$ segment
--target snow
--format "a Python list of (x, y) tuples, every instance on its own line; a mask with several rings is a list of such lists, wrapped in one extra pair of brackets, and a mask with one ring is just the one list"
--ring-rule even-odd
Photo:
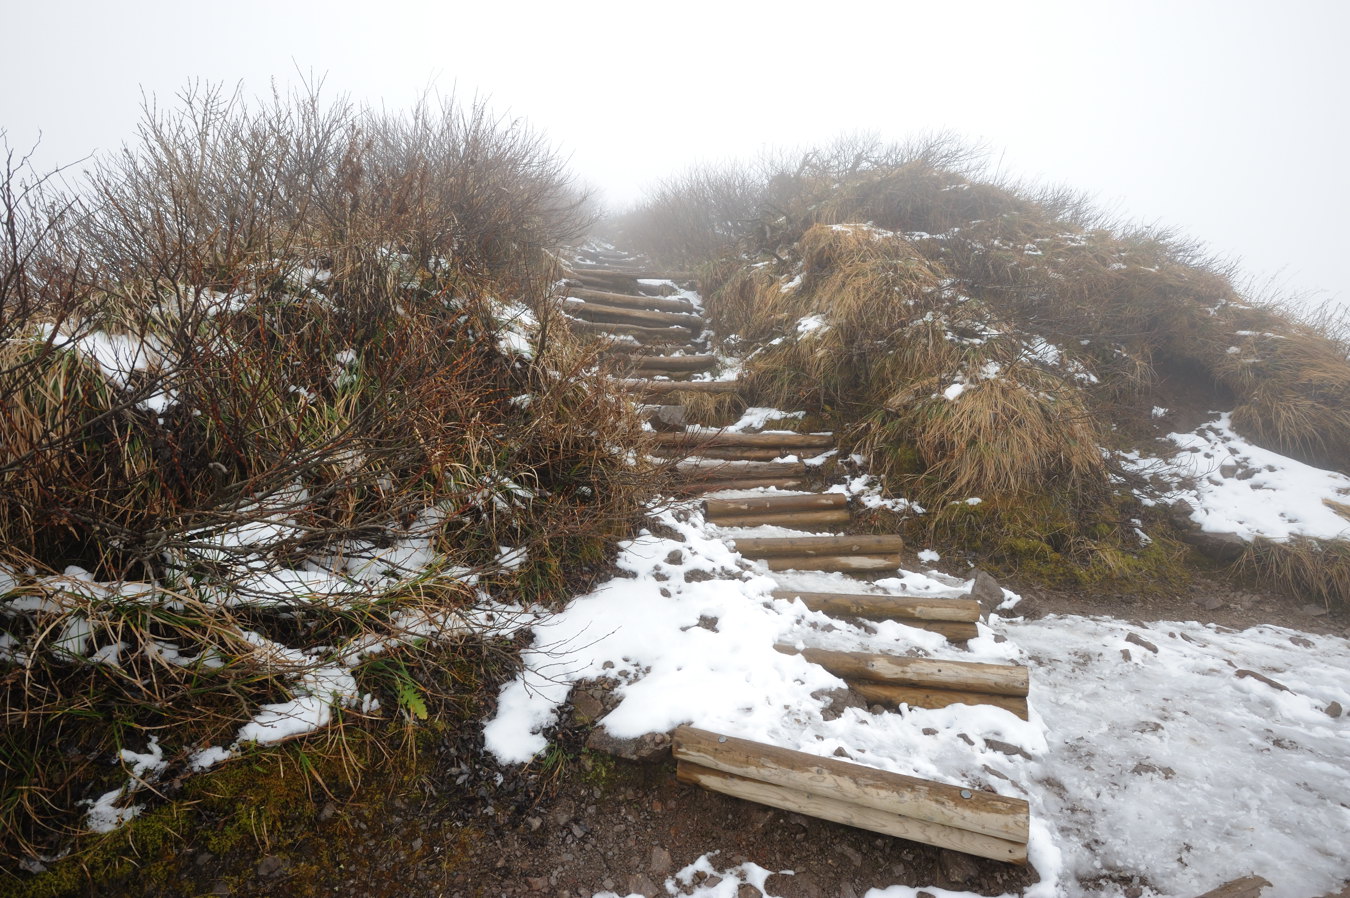
[[(1143, 873), (1151, 890), (1162, 895), (1196, 895), (1241, 875), (1258, 874), (1274, 883), (1264, 898), (1305, 898), (1335, 891), (1350, 871), (1345, 848), (1350, 839), (1350, 719), (1330, 717), (1326, 710), (1333, 701), (1350, 708), (1350, 641), (1265, 625), (1241, 632), (1193, 623), (1128, 624), (1111, 619), (1052, 616), (1038, 621), (1006, 624), (1008, 636), (1028, 653), (1033, 669), (1033, 702), (1044, 722), (1049, 747), (1029, 769), (1033, 819), (1046, 822), (1066, 867), (1059, 894), (1114, 894), (1108, 878)], [(1243, 668), (1260, 672), (1292, 691), (1285, 692), (1236, 673)], [(1157, 648), (1157, 654), (1126, 639), (1132, 632)]]
[(1182, 450), (1169, 458), (1154, 460), (1131, 454), (1119, 455), (1127, 466), (1144, 475), (1160, 478), (1166, 485), (1162, 501), (1184, 500), (1192, 506), (1191, 521), (1208, 533), (1232, 533), (1248, 541), (1261, 537), (1275, 541), (1299, 537), (1333, 540), (1350, 538), (1350, 522), (1323, 501), (1350, 503), (1350, 478), (1341, 473), (1319, 469), (1248, 442), (1233, 430), (1229, 413), (1191, 433), (1170, 433), (1167, 438)]

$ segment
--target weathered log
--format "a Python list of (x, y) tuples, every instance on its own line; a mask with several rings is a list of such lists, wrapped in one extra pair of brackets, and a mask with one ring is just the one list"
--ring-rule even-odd
[(591, 322), (567, 316), (567, 324), (573, 331), (598, 335), (621, 336), (630, 336), (641, 341), (645, 345), (680, 345), (689, 342), (691, 332), (686, 328), (666, 327), (650, 327), (612, 323)]
[(797, 511), (814, 511), (843, 509), (847, 507), (847, 497), (838, 493), (813, 493), (804, 495), (756, 497), (733, 499), (709, 499), (704, 501), (703, 508), (705, 515), (710, 518), (748, 515), (763, 512), (783, 513)]
[(736, 381), (664, 381), (644, 379), (616, 379), (617, 383), (629, 389), (642, 391), (649, 394), (660, 395), (675, 392), (723, 393), (731, 394), (739, 391), (741, 384)]
[(973, 622), (979, 620), (980, 610), (978, 603), (968, 599), (944, 599), (885, 595), (881, 594), (829, 593), (802, 592), (790, 589), (773, 590), (774, 598), (800, 599), (809, 609), (838, 617), (853, 617), (871, 620), (892, 620), (915, 619), (932, 621)]
[(718, 365), (716, 357), (709, 355), (690, 355), (686, 356), (644, 356), (634, 357), (635, 371), (646, 373), (694, 373), (710, 370)]
[(1026, 865), (1027, 847), (1021, 843), (903, 816), (792, 788), (773, 784), (705, 767), (686, 761), (678, 761), (675, 775), (681, 781), (736, 798), (881, 834), (1017, 865)]
[(659, 444), (685, 446), (693, 448), (710, 447), (724, 448), (737, 447), (799, 449), (797, 448), (822, 449), (834, 448), (837, 444), (832, 433), (817, 433), (803, 434), (791, 432), (742, 433), (722, 430), (711, 430), (694, 429), (676, 433), (657, 434)]
[(676, 729), (672, 749), (676, 759), (715, 770), (902, 816), (1024, 844), (1029, 832), (1028, 806), (1025, 800), (971, 790), (872, 768), (834, 758), (828, 758), (686, 726)]
[(851, 514), (845, 509), (829, 509), (818, 511), (759, 512), (746, 515), (709, 518), (712, 523), (722, 527), (752, 527), (764, 525), (773, 525), (799, 529), (820, 526), (831, 526), (847, 524), (851, 521)]
[(1233, 880), (1217, 887), (1197, 897), (1200, 898), (1260, 898), (1261, 892), (1272, 884), (1261, 876), (1253, 875)]
[[(800, 449), (782, 448), (777, 449), (742, 447), (712, 448), (700, 445), (686, 447), (688, 451), (686, 455), (696, 455), (701, 458), (726, 460), (767, 461), (794, 456), (798, 458), (813, 458), (820, 454), (822, 450), (811, 448)], [(666, 445), (660, 450), (666, 457), (681, 457), (679, 447)]]
[(952, 643), (966, 642), (979, 636), (978, 624), (970, 622), (933, 621), (918, 619), (894, 618), (896, 623), (939, 634)]
[(644, 280), (690, 281), (696, 279), (696, 274), (688, 272), (663, 272), (653, 269), (626, 269), (612, 268), (604, 269), (597, 268), (593, 269), (580, 269), (570, 273), (580, 279)]
[(904, 559), (898, 555), (868, 554), (870, 555), (821, 555), (799, 556), (776, 556), (756, 559), (763, 562), (770, 571), (818, 571), (848, 573), (873, 573), (894, 571), (900, 568)]
[(870, 702), (886, 705), (906, 704), (915, 707), (936, 709), (955, 704), (989, 705), (1005, 709), (1024, 720), (1028, 718), (1027, 702), (1025, 698), (976, 692), (877, 683), (859, 680), (849, 682), (849, 688)]
[(681, 327), (693, 333), (701, 331), (706, 324), (703, 318), (692, 315), (661, 311), (625, 308), (581, 302), (568, 302), (562, 309), (569, 316), (596, 322), (640, 325), (648, 327)]
[(806, 466), (800, 462), (772, 462), (711, 460), (693, 458), (680, 462), (677, 466), (677, 471), (687, 476), (705, 479), (749, 479), (785, 477), (793, 476), (800, 477), (806, 475)]
[(620, 307), (680, 313), (697, 313), (696, 307), (686, 299), (678, 298), (652, 297), (633, 294), (618, 293), (580, 288), (574, 288), (567, 292), (566, 300), (581, 300), (587, 302)]
[(831, 536), (749, 537), (734, 539), (734, 547), (743, 555), (756, 558), (858, 555), (888, 555), (901, 552), (904, 546), (903, 538), (893, 535), (863, 535), (845, 534)]
[(729, 490), (744, 490), (770, 488), (785, 490), (795, 490), (806, 486), (806, 481), (797, 477), (783, 478), (748, 478), (724, 480), (708, 479), (688, 482), (674, 486), (675, 491), (684, 495), (718, 492)]
[(844, 679), (1019, 697), (1027, 697), (1029, 688), (1028, 668), (1021, 666), (909, 657), (859, 652), (848, 652), (809, 648), (802, 650), (786, 643), (774, 647), (785, 654), (797, 654)]

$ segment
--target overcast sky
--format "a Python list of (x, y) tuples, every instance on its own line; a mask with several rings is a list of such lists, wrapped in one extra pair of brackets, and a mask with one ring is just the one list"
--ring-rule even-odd
[(0, 0), (0, 18), (8, 37), (0, 62), (0, 124), (16, 148), (43, 137), (37, 161), (45, 168), (119, 146), (133, 134), (143, 92), (167, 101), (193, 77), (242, 84), (247, 93), (266, 93), (272, 80), (289, 85), (310, 72), (326, 77), (326, 90), (392, 108), (407, 106), (428, 88), (489, 95), (498, 110), (527, 119), (569, 155), (577, 172), (619, 206), (638, 198), (643, 187), (694, 162), (756, 156), (762, 149), (823, 143), (845, 131), (867, 131), (894, 138), (947, 129), (989, 146), (1004, 173), (1082, 188), (1125, 217), (1179, 228), (1224, 255), (1240, 258), (1247, 274), (1287, 290), (1350, 302), (1350, 51), (1350, 3), (1345, 0), (1106, 2), (958, 2), (951, 0), (720, 2), (414, 2), (410, 0), (216, 0)]

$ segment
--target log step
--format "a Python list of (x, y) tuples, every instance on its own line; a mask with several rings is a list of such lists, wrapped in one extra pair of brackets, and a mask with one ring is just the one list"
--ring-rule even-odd
[(713, 369), (717, 364), (717, 357), (709, 355), (689, 355), (685, 356), (636, 356), (632, 358), (635, 371), (641, 373), (698, 373)]
[(776, 556), (756, 559), (763, 562), (770, 571), (813, 571), (847, 573), (873, 573), (894, 572), (903, 565), (904, 559), (899, 555), (868, 554), (870, 555), (821, 555), (799, 556)]
[(790, 589), (779, 589), (772, 592), (774, 598), (802, 601), (809, 609), (837, 618), (854, 618), (877, 621), (888, 620), (938, 633), (954, 643), (977, 637), (980, 608), (977, 601), (969, 599), (940, 599), (869, 594), (804, 592)]
[(640, 341), (645, 345), (673, 346), (685, 344), (689, 341), (691, 332), (683, 327), (652, 327), (614, 323), (593, 322), (566, 316), (567, 323), (573, 331), (601, 336), (630, 336)]
[(655, 297), (578, 288), (567, 291), (566, 300), (580, 300), (588, 303), (643, 310), (649, 310), (676, 313), (697, 314), (697, 309), (689, 300), (680, 298)]
[(684, 495), (691, 495), (728, 490), (745, 490), (771, 488), (786, 490), (796, 490), (806, 486), (806, 480), (789, 476), (779, 478), (765, 477), (722, 480), (707, 480), (691, 481), (674, 486), (675, 492)]
[(968, 691), (886, 684), (866, 681), (849, 681), (850, 688), (870, 703), (894, 706), (902, 704), (929, 709), (938, 709), (955, 704), (977, 705), (984, 704), (1002, 708), (1024, 720), (1028, 719), (1027, 699), (1023, 698)]
[(569, 300), (562, 308), (569, 316), (595, 322), (629, 324), (650, 327), (679, 327), (694, 333), (700, 332), (705, 326), (704, 319), (695, 315), (671, 312), (626, 308)]
[(685, 726), (675, 731), (673, 747), (679, 779), (725, 794), (909, 840), (1017, 864), (1026, 864), (1030, 806), (1022, 800), (883, 771), (833, 758), (822, 757)]
[(570, 272), (578, 279), (643, 280), (654, 280), (687, 281), (696, 279), (696, 274), (689, 272), (665, 272), (655, 269), (592, 268)]
[(828, 449), (837, 446), (833, 433), (816, 433), (802, 434), (788, 431), (753, 433), (740, 433), (731, 431), (694, 428), (678, 433), (657, 434), (659, 444), (695, 449), (712, 448), (723, 448)]
[(802, 495), (757, 497), (736, 499), (706, 499), (703, 505), (704, 514), (711, 518), (749, 515), (762, 512), (779, 513), (802, 511), (838, 510), (847, 508), (847, 497), (839, 493), (814, 493)]
[[(790, 456), (814, 458), (826, 451), (812, 447), (755, 448), (743, 447), (710, 448), (702, 446), (688, 446), (688, 453), (707, 459), (753, 461), (769, 461)], [(667, 445), (666, 455), (677, 457), (683, 454), (675, 446)]]
[(747, 528), (765, 525), (772, 525), (800, 529), (809, 529), (822, 526), (830, 527), (848, 524), (853, 519), (848, 509), (827, 509), (818, 511), (759, 512), (740, 516), (722, 516), (706, 518), (712, 523), (724, 528)]
[(772, 558), (791, 557), (893, 555), (903, 551), (904, 543), (901, 537), (893, 535), (854, 535), (847, 534), (827, 536), (751, 537), (733, 539), (734, 548), (743, 555), (756, 558)]
[(919, 687), (926, 687), (1025, 698), (1029, 692), (1029, 672), (1025, 666), (898, 656), (874, 653), (837, 651), (811, 648), (800, 649), (788, 644), (777, 644), (775, 649), (785, 654), (797, 654), (844, 679)]
[(802, 478), (808, 472), (803, 462), (790, 462), (718, 460), (691, 458), (678, 463), (676, 471), (688, 478), (707, 481), (724, 480)]
[(741, 385), (736, 381), (665, 381), (645, 379), (617, 379), (617, 383), (629, 389), (642, 392), (648, 395), (662, 395), (674, 392), (691, 392), (717, 394), (733, 394), (739, 391)]

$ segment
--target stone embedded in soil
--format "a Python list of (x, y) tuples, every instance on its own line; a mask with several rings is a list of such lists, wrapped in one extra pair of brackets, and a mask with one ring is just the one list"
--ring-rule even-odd
[(1342, 716), (1344, 712), (1342, 706), (1339, 702), (1333, 701), (1324, 708), (1324, 712), (1329, 716), (1333, 718), (1338, 718)]
[(650, 733), (634, 738), (620, 738), (613, 735), (602, 725), (593, 730), (586, 744), (588, 748), (628, 760), (642, 762), (650, 762), (662, 760), (670, 754), (672, 737), (667, 733)]
[(1003, 590), (996, 579), (983, 570), (976, 570), (973, 584), (969, 597), (979, 602), (983, 615), (991, 614), (1004, 601)]
[(1292, 690), (1280, 683), (1264, 675), (1254, 671), (1245, 669), (1237, 669), (1234, 674), (1237, 678), (1250, 678), (1255, 679), (1279, 691), (1288, 692), (1292, 694)]
[(673, 870), (673, 860), (669, 851), (659, 846), (652, 846), (648, 866), (650, 872), (658, 876), (665, 876)]
[(966, 885), (980, 875), (980, 868), (971, 857), (965, 854), (949, 850), (942, 850), (939, 855), (938, 861), (941, 874), (947, 881), (950, 888), (954, 888)]
[(1158, 649), (1156, 645), (1135, 633), (1131, 632), (1125, 637), (1125, 641), (1145, 649), (1154, 654), (1158, 654)]

